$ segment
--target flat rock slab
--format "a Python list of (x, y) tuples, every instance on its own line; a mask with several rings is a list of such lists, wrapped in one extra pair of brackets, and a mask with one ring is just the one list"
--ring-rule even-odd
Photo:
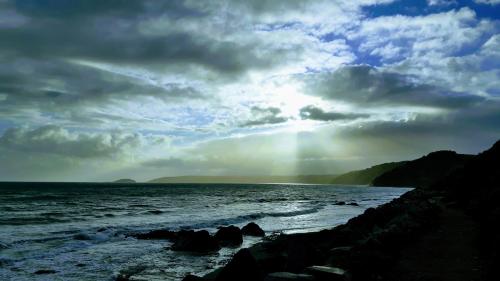
[(311, 281), (315, 279), (312, 275), (304, 274), (298, 274), (287, 272), (274, 272), (276, 273), (271, 273), (266, 276), (264, 280), (265, 281)]
[(324, 280), (333, 281), (343, 281), (348, 280), (346, 271), (340, 268), (335, 267), (321, 266), (311, 266), (306, 269), (307, 273), (314, 276), (316, 280), (320, 281)]
[(57, 273), (57, 271), (50, 269), (41, 269), (43, 270), (38, 270), (34, 272), (34, 274), (39, 275), (49, 274), (53, 274)]

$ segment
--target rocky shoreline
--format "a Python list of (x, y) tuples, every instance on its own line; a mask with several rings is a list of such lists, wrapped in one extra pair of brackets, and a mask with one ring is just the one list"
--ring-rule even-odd
[(385, 280), (399, 281), (404, 280), (495, 280), (499, 275), (499, 261), (500, 237), (497, 226), (500, 219), (500, 208), (498, 204), (500, 197), (500, 142), (497, 142), (492, 148), (476, 156), (465, 164), (426, 187), (415, 189), (388, 203), (375, 208), (368, 209), (362, 214), (335, 228), (312, 233), (284, 235), (268, 239), (249, 248), (240, 250), (227, 265), (203, 277), (188, 275), (183, 281), (207, 280), (214, 281), (274, 281), (297, 280), (346, 280), (356, 281)]
[(268, 239), (249, 248), (240, 250), (226, 266), (202, 277), (190, 275), (183, 280), (214, 280), (218, 281), (229, 280), (255, 281), (263, 280), (376, 280), (383, 277), (389, 266), (398, 256), (398, 248), (407, 243), (411, 243), (417, 234), (432, 228), (435, 221), (428, 218), (435, 218), (440, 211), (441, 196), (433, 192), (424, 192), (420, 190), (412, 190), (401, 197), (379, 207), (367, 209), (364, 213), (333, 229), (310, 233), (283, 235)]
[[(500, 244), (500, 237), (497, 225), (500, 219), (500, 142), (497, 142), (492, 148), (474, 157), (463, 165), (444, 175), (433, 183), (415, 189), (390, 202), (374, 208), (369, 208), (362, 214), (351, 219), (347, 223), (331, 229), (308, 233), (271, 235), (251, 247), (239, 250), (226, 265), (204, 276), (187, 275), (182, 281), (275, 281), (300, 280), (321, 281), (325, 280), (362, 281), (380, 280), (399, 281), (452, 280), (456, 281), (493, 280), (498, 277)], [(182, 230), (177, 232), (159, 230), (132, 235), (138, 239), (166, 239), (173, 242), (172, 250), (205, 253), (218, 250), (222, 247), (238, 247), (242, 243), (244, 235), (265, 236), (261, 228), (253, 222), (240, 229), (234, 226), (221, 226), (214, 236), (205, 231)]]

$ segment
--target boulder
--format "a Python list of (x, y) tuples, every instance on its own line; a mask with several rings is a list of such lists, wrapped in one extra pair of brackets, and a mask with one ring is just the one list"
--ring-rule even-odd
[(328, 258), (327, 263), (334, 266), (339, 266), (344, 267), (349, 265), (350, 255), (351, 255), (352, 247), (348, 246), (344, 246), (342, 247), (338, 247), (332, 248), (329, 252), (330, 257)]
[(86, 241), (87, 240), (92, 240), (92, 239), (88, 234), (82, 233), (80, 233), (75, 235), (74, 234), (73, 239), (78, 240)]
[(215, 237), (220, 244), (220, 245), (225, 246), (238, 246), (242, 244), (243, 240), (242, 232), (238, 227), (230, 225), (232, 226), (222, 227), (216, 232)]
[(314, 276), (316, 281), (324, 281), (322, 280), (329, 281), (345, 281), (349, 279), (346, 271), (340, 268), (335, 267), (321, 266), (311, 266), (306, 269), (306, 272)]
[(260, 228), (260, 226), (253, 222), (250, 222), (241, 229), (243, 235), (260, 237), (264, 237), (265, 236), (265, 232)]
[(341, 206), (343, 205), (346, 205), (346, 202), (342, 201), (337, 201), (333, 204)]
[(195, 231), (184, 231), (177, 232), (177, 237), (175, 242), (172, 246), (171, 249), (175, 251), (184, 251), (204, 253), (209, 252), (218, 251), (220, 248), (219, 244), (216, 239), (209, 234), (207, 230)]
[(43, 270), (38, 270), (34, 272), (34, 274), (39, 275), (49, 274), (53, 274), (57, 273), (57, 271), (50, 269), (41, 269)]
[(304, 274), (298, 274), (287, 272), (276, 272), (268, 274), (265, 278), (264, 281), (311, 281), (315, 279), (312, 275)]
[(149, 232), (130, 235), (135, 238), (143, 240), (143, 239), (147, 240), (158, 239), (164, 239), (169, 240), (174, 239), (177, 237), (177, 233), (173, 231), (165, 230), (154, 230)]
[(256, 260), (260, 267), (266, 272), (271, 272), (286, 271), (285, 269), (287, 262), (288, 257), (281, 246), (273, 242), (262, 242), (264, 243), (259, 243), (253, 246), (249, 249), (252, 255)]
[(182, 281), (198, 281), (205, 280), (201, 277), (197, 276), (190, 274), (189, 274), (183, 278)]
[(257, 262), (248, 249), (245, 248), (237, 252), (231, 260), (220, 272), (214, 281), (263, 281), (263, 274), (261, 269)]
[(321, 261), (317, 260), (323, 255), (320, 251), (318, 251), (313, 241), (298, 241), (294, 242), (292, 241), (289, 243), (285, 252), (286, 258), (286, 264), (285, 271), (297, 273), (301, 271), (305, 267), (316, 264)]

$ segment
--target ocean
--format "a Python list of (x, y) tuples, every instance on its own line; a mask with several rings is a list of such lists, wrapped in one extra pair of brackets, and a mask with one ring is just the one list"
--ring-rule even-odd
[[(412, 189), (406, 188), (366, 187), (330, 185), (264, 184), (142, 184), (46, 183), (40, 184), (0, 183), (0, 280), (113, 280), (119, 273), (133, 273), (131, 280), (181, 280), (187, 273), (204, 274), (225, 264), (239, 248), (224, 248), (216, 254), (196, 255), (168, 250), (170, 242), (159, 240), (136, 240), (127, 234), (159, 229), (205, 229), (214, 234), (218, 226), (233, 224), (241, 227), (251, 221), (256, 222), (266, 231), (266, 235), (281, 233), (309, 232), (332, 227), (343, 223), (367, 209), (390, 201)], [(243, 248), (259, 242), (260, 238), (244, 237)], [(54, 270), (52, 274), (33, 274), (39, 270)], [(340, 201), (359, 205), (336, 205)]]

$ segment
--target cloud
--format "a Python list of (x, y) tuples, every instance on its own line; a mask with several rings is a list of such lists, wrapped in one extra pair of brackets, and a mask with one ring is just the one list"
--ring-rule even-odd
[(385, 72), (373, 67), (365, 65), (359, 66), (347, 66), (330, 73), (312, 74), (301, 77), (305, 83), (304, 92), (311, 95), (316, 95), (328, 100), (339, 100), (363, 106), (376, 107), (396, 105), (403, 106), (419, 106), (450, 109), (465, 107), (472, 105), (483, 100), (483, 98), (474, 95), (459, 93), (419, 82), (416, 77), (392, 72)]
[(447, 6), (455, 4), (457, 4), (456, 0), (427, 0), (428, 5), (431, 6)]
[(83, 158), (100, 158), (113, 157), (132, 149), (138, 148), (141, 144), (141, 137), (137, 134), (98, 134), (72, 133), (62, 128), (55, 126), (46, 126), (30, 130), (22, 128), (11, 128), (6, 130), (0, 138), (0, 148), (10, 150), (34, 153), (50, 154), (68, 157)]
[[(408, 57), (419, 57), (424, 58), (429, 55), (434, 56), (438, 54), (442, 56), (454, 55), (465, 49), (470, 48), (486, 34), (494, 30), (494, 24), (490, 21), (477, 19), (475, 11), (467, 7), (456, 10), (452, 10), (445, 12), (413, 17), (400, 15), (392, 16), (385, 16), (368, 19), (362, 22), (359, 27), (350, 31), (347, 35), (349, 39), (359, 42), (358, 49), (361, 53), (379, 57), (384, 61), (390, 62), (399, 61)], [(392, 48), (393, 52), (385, 51)]]
[(474, 0), (475, 3), (482, 4), (495, 5), (500, 4), (500, 0)]
[[(441, 0), (429, 0), (411, 11), (399, 1), (386, 0), (334, 1), (327, 0), (219, 1), (32, 0), (18, 1), (0, 0), (0, 135), (0, 164), (0, 178), (28, 179), (20, 171), (28, 171), (37, 179), (71, 179), (71, 175), (95, 179), (122, 178), (124, 173), (142, 179), (170, 174), (334, 172), (384, 161), (392, 153), (403, 159), (417, 153), (413, 140), (419, 140), (418, 152), (425, 153), (439, 145), (456, 144), (455, 138), (471, 135), (478, 136), (479, 140), (467, 140), (470, 147), (477, 147), (497, 136), (495, 110), (499, 96), (499, 32), (497, 18), (476, 4)], [(325, 122), (312, 128), (308, 120)], [(475, 1), (493, 5), (496, 1)]]
[(304, 107), (300, 110), (300, 117), (303, 119), (321, 121), (328, 121), (349, 120), (353, 120), (361, 118), (366, 118), (370, 116), (367, 114), (346, 113), (336, 112), (326, 112), (322, 109), (311, 105)]
[(289, 120), (288, 118), (281, 116), (281, 109), (274, 107), (263, 108), (255, 106), (251, 108), (252, 120), (247, 121), (240, 125), (243, 127), (247, 127), (265, 125), (269, 125), (283, 123)]
[[(212, 18), (218, 14), (211, 15), (206, 13), (217, 13), (211, 9), (218, 6), (214, 3), (209, 3), (204, 6), (189, 4), (184, 1), (123, 1), (119, 0), (107, 2), (77, 0), (69, 3), (64, 1), (21, 1), (11, 6), (17, 13), (29, 18), (30, 24), (25, 24), (13, 29), (0, 29), (0, 49), (7, 54), (35, 59), (69, 58), (82, 60), (153, 67), (174, 67), (186, 69), (202, 67), (209, 71), (214, 71), (221, 75), (231, 75), (243, 73), (252, 68), (267, 68), (278, 62), (275, 58), (280, 56), (279, 50), (265, 49), (260, 48), (265, 44), (252, 34), (250, 40), (242, 40), (234, 36), (215, 36), (206, 28), (213, 28), (217, 23)], [(230, 33), (238, 31), (230, 29)]]
[(155, 155), (171, 150), (171, 138), (162, 135), (142, 134), (135, 132), (108, 132), (68, 130), (58, 126), (48, 125), (36, 128), (16, 127), (8, 128), (0, 136), (0, 163), (4, 163), (0, 172), (0, 179), (5, 180), (45, 181), (49, 180), (83, 181), (110, 180), (110, 174), (117, 170), (123, 170)]

